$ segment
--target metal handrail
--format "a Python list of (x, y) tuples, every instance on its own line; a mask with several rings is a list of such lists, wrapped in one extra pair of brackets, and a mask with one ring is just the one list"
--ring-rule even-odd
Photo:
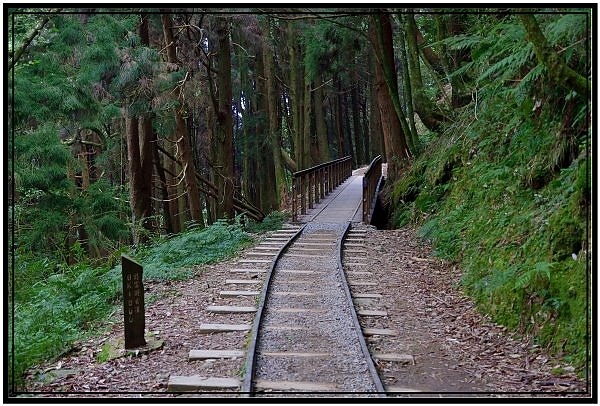
[(291, 196), (292, 204), (292, 221), (296, 223), (298, 216), (299, 209), (301, 214), (305, 216), (307, 208), (312, 209), (314, 205), (347, 179), (352, 173), (352, 161), (350, 156), (346, 156), (335, 160), (324, 163), (296, 172), (292, 173), (292, 192)]

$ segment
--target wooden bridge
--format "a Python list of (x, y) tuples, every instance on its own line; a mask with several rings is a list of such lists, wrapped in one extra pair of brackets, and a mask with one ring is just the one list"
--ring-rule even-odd
[(367, 168), (351, 169), (351, 158), (349, 156), (293, 173), (292, 194), (292, 221), (298, 223), (318, 222), (329, 223), (362, 222), (370, 224), (378, 192), (383, 180), (383, 168), (381, 156), (375, 157)]

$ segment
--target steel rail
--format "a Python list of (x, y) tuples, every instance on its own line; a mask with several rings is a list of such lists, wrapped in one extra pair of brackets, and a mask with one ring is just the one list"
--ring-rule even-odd
[(350, 311), (356, 331), (358, 332), (358, 338), (361, 349), (367, 363), (368, 368), (374, 383), (377, 392), (384, 394), (385, 390), (383, 384), (375, 366), (370, 353), (365, 339), (362, 330), (354, 305), (349, 287), (348, 281), (345, 274), (342, 262), (342, 247), (343, 243), (346, 238), (351, 226), (351, 222), (347, 222), (345, 230), (338, 243), (338, 251), (337, 266), (341, 274), (344, 290), (350, 307)]
[(280, 248), (267, 273), (263, 286), (258, 307), (253, 323), (250, 338), (250, 346), (248, 349), (245, 366), (245, 373), (241, 392), (251, 395), (253, 392), (253, 380), (255, 362), (256, 348), (259, 329), (263, 318), (263, 311), (266, 303), (266, 299), (271, 283), (275, 267), (285, 251), (300, 235), (306, 226), (304, 224), (294, 235), (290, 237), (283, 247)]
[[(260, 297), (260, 302), (257, 308), (257, 312), (254, 319), (250, 336), (250, 342), (246, 357), (244, 378), (242, 384), (241, 391), (245, 396), (249, 397), (255, 394), (253, 381), (256, 363), (256, 354), (261, 326), (263, 320), (264, 310), (267, 303), (267, 299), (271, 286), (275, 269), (284, 253), (295, 240), (297, 240), (304, 230), (307, 225), (303, 225), (295, 234), (291, 236), (282, 248), (280, 248), (267, 273)], [(340, 237), (337, 238), (335, 250), (336, 266), (340, 276), (347, 304), (350, 308), (350, 312), (353, 323), (354, 329), (357, 333), (360, 349), (363, 355), (376, 390), (375, 392), (385, 396), (385, 390), (371, 356), (359, 322), (342, 262), (343, 245), (351, 226), (351, 222), (348, 221)]]

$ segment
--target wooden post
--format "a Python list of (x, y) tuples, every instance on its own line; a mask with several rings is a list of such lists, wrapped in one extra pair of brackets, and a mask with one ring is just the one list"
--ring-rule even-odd
[(369, 209), (367, 199), (368, 201), (368, 180), (366, 176), (364, 176), (363, 179), (363, 209), (363, 223), (368, 224), (368, 216), (367, 214)]
[(307, 174), (308, 178), (308, 205), (309, 209), (313, 209), (314, 191), (314, 171), (312, 171)]
[(304, 175), (300, 175), (300, 189), (301, 209), (301, 214), (305, 215), (306, 213), (306, 208), (305, 191), (306, 187), (305, 186), (306, 184)]
[(292, 221), (295, 222), (297, 221), (297, 178), (293, 175), (292, 182), (292, 191), (291, 195), (292, 199)]
[(145, 346), (146, 342), (144, 337), (145, 323), (144, 296), (144, 292), (142, 280), (143, 269), (141, 265), (126, 255), (122, 253), (122, 275), (123, 287), (124, 309), (124, 327), (125, 349), (132, 349)]

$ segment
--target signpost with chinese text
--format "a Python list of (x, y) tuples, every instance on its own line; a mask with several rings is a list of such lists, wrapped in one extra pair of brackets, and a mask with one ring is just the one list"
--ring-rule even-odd
[(122, 254), (122, 271), (123, 287), (124, 309), (124, 327), (125, 349), (132, 349), (145, 346), (146, 342), (144, 337), (145, 323), (144, 296), (144, 291), (142, 281), (142, 277), (143, 269), (141, 265), (126, 255)]

